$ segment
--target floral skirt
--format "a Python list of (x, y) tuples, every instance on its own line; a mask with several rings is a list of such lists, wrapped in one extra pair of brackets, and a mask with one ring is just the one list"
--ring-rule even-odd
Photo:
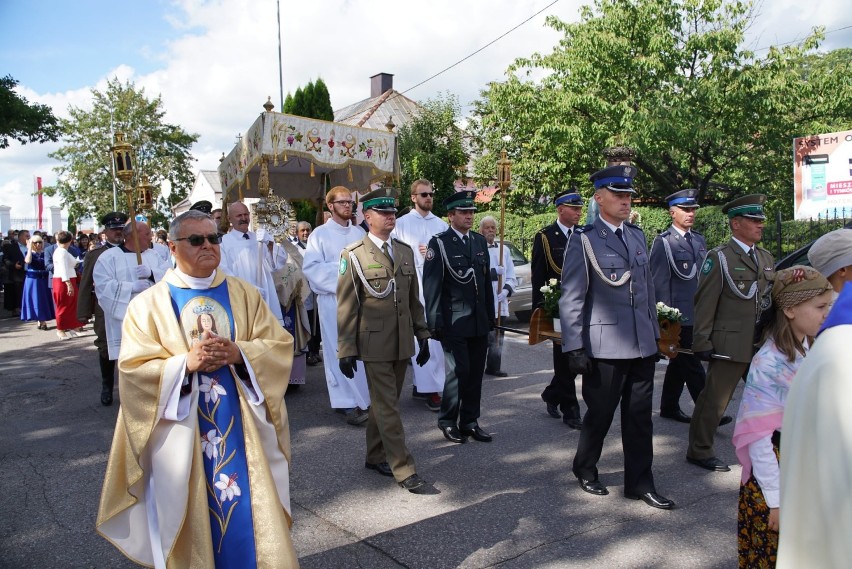
[[(778, 532), (768, 528), (768, 522), (770, 510), (755, 478), (752, 474), (747, 482), (740, 486), (738, 510), (738, 548), (739, 568), (744, 569), (755, 569), (774, 568), (776, 564), (778, 545)], [(779, 444), (773, 438), (773, 446), (777, 458), (779, 455)]]

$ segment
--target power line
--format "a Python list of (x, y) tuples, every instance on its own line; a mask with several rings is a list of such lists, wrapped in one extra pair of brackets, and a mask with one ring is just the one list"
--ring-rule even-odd
[[(800, 39), (793, 40), (768, 46), (754, 49), (754, 52), (762, 51), (767, 50), (773, 47), (779, 47), (793, 44), (802, 41)], [(831, 30), (827, 30), (823, 33), (826, 35), (837, 32), (845, 30), (852, 28), (852, 25), (849, 25), (842, 27)]]
[[(393, 97), (389, 97), (385, 102), (389, 101), (396, 97), (409, 92), (443, 74), (479, 53), (505, 37), (530, 21), (560, 1), (558, 0), (553, 0), (552, 2), (504, 33), (468, 55), (415, 85), (393, 95)], [(337, 120), (337, 122), (343, 122), (358, 115), (354, 114)]]

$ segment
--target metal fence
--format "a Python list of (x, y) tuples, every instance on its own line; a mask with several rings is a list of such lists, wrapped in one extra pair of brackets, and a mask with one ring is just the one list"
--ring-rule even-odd
[[(773, 221), (767, 220), (765, 226), (761, 245), (772, 253), (777, 261), (829, 232), (843, 227), (852, 221), (852, 208), (843, 208), (828, 209), (815, 219), (805, 220), (791, 220), (783, 221), (779, 212)], [(708, 238), (708, 247), (714, 247), (721, 244), (730, 234), (728, 227), (728, 220), (723, 218), (700, 224), (696, 223), (695, 230), (707, 236), (726, 236), (719, 242), (711, 242)]]

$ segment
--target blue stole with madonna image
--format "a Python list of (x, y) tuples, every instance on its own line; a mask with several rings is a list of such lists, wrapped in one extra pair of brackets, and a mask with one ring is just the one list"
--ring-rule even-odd
[[(198, 418), (209, 509), (213, 551), (216, 569), (256, 568), (256, 553), (250, 495), (250, 488), (241, 410), (237, 383), (228, 365), (209, 373), (198, 372), (199, 379)], [(190, 348), (200, 341), (204, 330), (234, 341), (234, 322), (229, 300), (227, 281), (214, 288), (203, 290), (184, 289), (169, 284), (172, 305)]]

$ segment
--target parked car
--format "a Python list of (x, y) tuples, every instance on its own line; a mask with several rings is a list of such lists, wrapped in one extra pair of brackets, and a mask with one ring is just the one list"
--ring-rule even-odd
[(514, 265), (517, 282), (517, 286), (509, 301), (509, 313), (522, 322), (526, 322), (530, 319), (532, 311), (532, 291), (530, 278), (531, 268), (530, 262), (525, 256), (522, 251), (509, 241), (504, 241), (504, 245), (508, 248)]
[[(807, 256), (807, 255), (815, 240), (814, 240), (786, 256), (776, 263), (776, 270), (784, 269), (796, 265), (800, 265), (811, 266)], [(852, 222), (848, 222), (844, 227), (844, 229), (852, 229)]]

